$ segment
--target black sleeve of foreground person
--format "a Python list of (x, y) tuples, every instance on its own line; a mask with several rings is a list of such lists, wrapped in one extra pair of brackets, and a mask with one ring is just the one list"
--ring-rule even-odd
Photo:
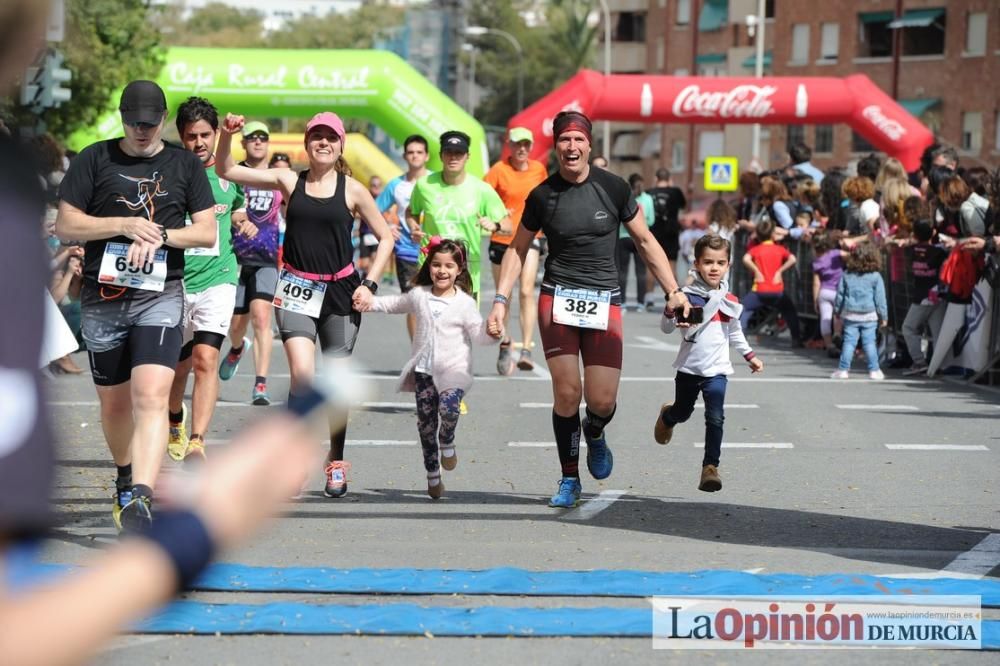
[(39, 369), (44, 325), (44, 300), (47, 277), (48, 257), (41, 239), (41, 222), (44, 216), (44, 191), (33, 170), (25, 167), (31, 160), (11, 138), (0, 133), (0, 238), (0, 288), (7, 319), (0, 328), (0, 538), (14, 538), (43, 530), (50, 522), (50, 492), (54, 466), (50, 429), (47, 419), (45, 397)]

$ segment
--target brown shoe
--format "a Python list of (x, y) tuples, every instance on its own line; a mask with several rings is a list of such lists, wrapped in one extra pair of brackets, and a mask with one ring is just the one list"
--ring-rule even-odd
[(453, 447), (451, 447), (452, 456), (444, 456), (443, 453), (444, 448), (441, 449), (441, 455), (439, 455), (439, 461), (442, 468), (448, 471), (454, 470), (456, 467), (458, 462), (457, 453)]
[(666, 425), (663, 421), (663, 417), (666, 412), (672, 405), (672, 403), (664, 403), (661, 407), (654, 428), (654, 438), (656, 442), (662, 445), (668, 444), (671, 440), (673, 432), (673, 427)]
[(715, 492), (721, 490), (722, 486), (721, 478), (715, 465), (704, 465), (701, 473), (701, 477), (698, 489), (707, 492)]
[(445, 487), (439, 476), (437, 485), (433, 485), (428, 484), (427, 491), (428, 496), (432, 499), (437, 500), (444, 494)]
[(55, 361), (56, 365), (66, 374), (81, 374), (85, 371), (75, 364), (71, 356), (67, 355)]

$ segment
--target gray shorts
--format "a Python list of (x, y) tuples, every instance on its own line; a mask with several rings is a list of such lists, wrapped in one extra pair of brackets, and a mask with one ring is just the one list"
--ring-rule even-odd
[(233, 310), (233, 314), (249, 314), (250, 302), (254, 300), (266, 300), (270, 302), (273, 298), (278, 283), (278, 270), (276, 266), (243, 266), (241, 270), (236, 292), (235, 306)]
[(307, 337), (315, 343), (318, 336), (323, 354), (335, 357), (345, 357), (351, 355), (355, 346), (361, 322), (361, 313), (353, 312), (349, 315), (328, 314), (320, 318), (314, 318), (298, 313), (293, 313), (280, 308), (275, 308), (276, 317), (282, 341), (297, 337)]
[(128, 289), (122, 296), (109, 300), (102, 297), (102, 291), (106, 295), (115, 291), (103, 289), (90, 283), (85, 283), (81, 296), (81, 332), (89, 350), (98, 353), (116, 349), (128, 340), (131, 329), (138, 327), (179, 328), (182, 324), (185, 305), (185, 297), (182, 280), (168, 280), (162, 292)]

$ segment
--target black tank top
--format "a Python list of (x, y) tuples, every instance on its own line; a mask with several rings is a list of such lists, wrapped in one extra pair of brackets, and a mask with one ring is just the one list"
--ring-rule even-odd
[(303, 272), (321, 274), (334, 274), (352, 263), (354, 253), (351, 236), (354, 219), (346, 204), (346, 176), (342, 173), (337, 174), (336, 192), (332, 197), (320, 198), (308, 195), (305, 190), (305, 183), (308, 174), (307, 170), (301, 172), (287, 207), (283, 256), (285, 261), (293, 268)]

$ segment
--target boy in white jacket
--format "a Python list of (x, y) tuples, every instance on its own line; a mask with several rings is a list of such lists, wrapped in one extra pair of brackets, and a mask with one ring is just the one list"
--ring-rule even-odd
[[(688, 420), (693, 412), (698, 393), (702, 394), (705, 405), (705, 448), (699, 490), (713, 492), (720, 490), (722, 485), (718, 470), (723, 434), (725, 392), (728, 376), (734, 372), (729, 356), (729, 346), (734, 347), (744, 358), (754, 374), (763, 370), (763, 362), (755, 356), (744, 335), (740, 323), (742, 308), (737, 297), (730, 293), (725, 277), (729, 268), (731, 250), (729, 241), (716, 235), (706, 235), (695, 244), (695, 260), (691, 275), (693, 283), (683, 288), (695, 312), (700, 306), (702, 314), (701, 322), (682, 330), (683, 338), (678, 356), (673, 365), (678, 371), (675, 380), (675, 402), (662, 405), (654, 427), (654, 439), (661, 444), (667, 444), (671, 439), (675, 426)], [(676, 313), (665, 308), (660, 329), (669, 334), (676, 328)]]

